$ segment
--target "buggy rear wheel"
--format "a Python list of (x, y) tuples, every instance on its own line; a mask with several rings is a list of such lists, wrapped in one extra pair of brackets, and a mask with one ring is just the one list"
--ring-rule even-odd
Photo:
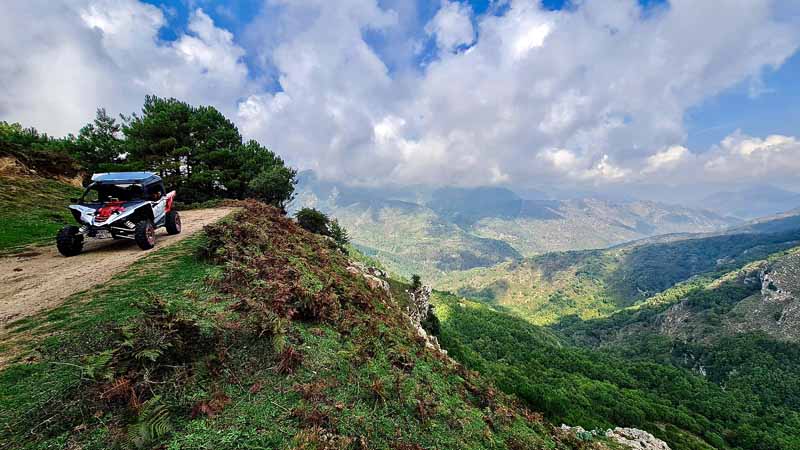
[(181, 219), (178, 211), (172, 210), (167, 213), (165, 222), (165, 226), (168, 234), (171, 235), (179, 234), (181, 231)]
[(80, 253), (82, 250), (84, 240), (83, 235), (80, 234), (78, 226), (65, 226), (58, 232), (56, 240), (57, 248), (62, 255), (66, 257), (74, 256)]
[(134, 237), (136, 242), (142, 250), (147, 250), (152, 249), (155, 245), (155, 228), (152, 221), (147, 218), (136, 223), (134, 234)]

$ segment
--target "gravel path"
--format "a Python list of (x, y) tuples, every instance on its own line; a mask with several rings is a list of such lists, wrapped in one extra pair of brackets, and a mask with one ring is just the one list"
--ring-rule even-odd
[(181, 211), (182, 231), (179, 235), (168, 236), (164, 228), (158, 229), (155, 249), (143, 252), (132, 240), (88, 240), (84, 247), (84, 252), (77, 256), (68, 258), (61, 256), (54, 245), (46, 247), (34, 247), (18, 254), (0, 258), (0, 333), (10, 321), (18, 320), (55, 307), (72, 294), (89, 289), (106, 281), (152, 251), (178, 242), (232, 212), (232, 207)]

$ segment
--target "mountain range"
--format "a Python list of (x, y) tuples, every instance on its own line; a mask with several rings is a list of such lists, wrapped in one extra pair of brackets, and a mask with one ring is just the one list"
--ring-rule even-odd
[(591, 197), (563, 200), (541, 198), (527, 199), (506, 188), (496, 187), (456, 188), (440, 188), (421, 186), (378, 188), (356, 187), (321, 180), (312, 172), (302, 172), (299, 177), (294, 208), (312, 206), (334, 216), (350, 231), (353, 242), (363, 253), (380, 258), (390, 270), (402, 275), (425, 272), (432, 280), (448, 272), (490, 266), (503, 262), (555, 251), (601, 248), (641, 238), (670, 233), (718, 231), (742, 222), (738, 219), (705, 210), (641, 200), (615, 201)]
[(694, 203), (695, 206), (701, 206), (721, 214), (726, 214), (745, 219), (749, 219), (776, 214), (795, 208), (800, 207), (800, 194), (768, 185), (759, 185), (740, 190), (719, 192), (703, 198), (700, 202)]
[[(666, 449), (800, 449), (800, 314), (800, 210), (724, 226), (699, 226), (715, 214), (650, 202), (645, 214), (639, 201), (525, 199), (503, 188), (383, 189), (345, 188), (320, 182), (316, 192), (301, 187), (299, 199), (362, 219), (347, 226), (353, 236), (370, 236), (382, 250), (373, 258), (307, 230), (275, 209), (253, 201), (239, 203), (234, 217), (204, 229), (203, 236), (151, 254), (112, 284), (90, 290), (47, 314), (13, 322), (0, 353), (20, 352), (10, 366), (0, 370), (0, 412), (0, 423), (12, 448), (59, 447), (66, 440), (84, 448), (140, 447), (197, 448), (463, 448)], [(607, 247), (527, 254), (517, 243), (480, 236), (479, 227), (488, 220), (509, 223), (576, 222), (568, 206), (578, 202), (605, 206), (604, 215), (588, 207), (581, 211), (595, 223), (626, 212), (672, 234), (648, 235)], [(424, 284), (434, 281), (438, 291), (394, 276), (377, 259), (402, 268), (415, 263)], [(699, 233), (666, 226), (663, 211), (686, 216)], [(53, 205), (63, 202), (62, 191), (46, 191)], [(31, 207), (18, 212), (32, 218)]]

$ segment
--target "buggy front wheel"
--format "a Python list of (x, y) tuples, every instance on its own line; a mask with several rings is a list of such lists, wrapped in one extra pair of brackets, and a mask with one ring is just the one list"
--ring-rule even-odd
[(77, 255), (82, 251), (84, 240), (82, 235), (81, 235), (77, 226), (64, 226), (59, 232), (56, 239), (57, 249), (63, 256), (68, 257)]
[(155, 245), (155, 228), (152, 221), (147, 218), (136, 223), (134, 234), (135, 241), (142, 250), (147, 250), (152, 249)]

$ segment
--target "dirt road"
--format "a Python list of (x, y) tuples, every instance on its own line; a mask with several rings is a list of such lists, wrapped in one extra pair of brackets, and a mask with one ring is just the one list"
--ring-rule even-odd
[(142, 251), (132, 240), (115, 240), (88, 241), (84, 247), (84, 252), (77, 256), (68, 258), (61, 256), (53, 245), (46, 247), (35, 247), (19, 254), (0, 258), (0, 333), (8, 323), (57, 306), (70, 295), (107, 281), (135, 261), (158, 249), (175, 243), (189, 236), (230, 213), (233, 208), (214, 208), (181, 212), (183, 228), (181, 234), (169, 236), (163, 228), (157, 231), (156, 246), (152, 251)]

